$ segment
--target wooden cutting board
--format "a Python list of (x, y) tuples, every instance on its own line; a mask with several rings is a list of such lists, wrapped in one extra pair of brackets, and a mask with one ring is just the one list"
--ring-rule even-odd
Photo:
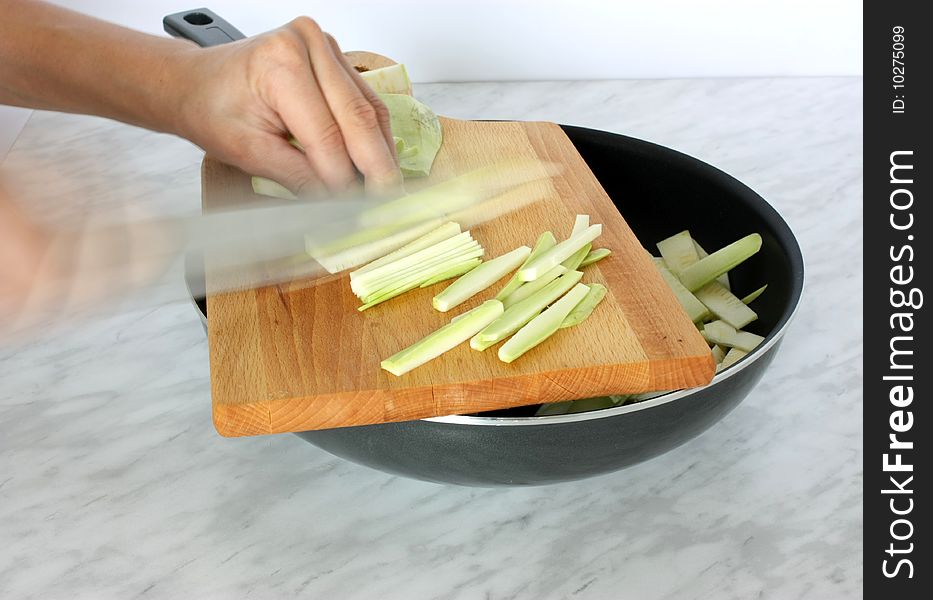
[[(491, 297), (506, 281), (446, 314), (433, 310), (430, 300), (446, 283), (414, 291), (360, 313), (346, 275), (314, 286), (277, 286), (208, 296), (209, 338), (214, 424), (223, 436), (243, 436), (389, 422), (604, 395), (686, 388), (708, 384), (715, 371), (709, 348), (656, 271), (651, 260), (564, 132), (556, 124), (543, 122), (476, 122), (442, 118), (444, 141), (429, 178), (417, 183), (424, 186), (505, 158), (536, 158), (564, 165), (560, 176), (536, 183), (544, 199), (471, 231), (490, 259), (523, 244), (531, 247), (540, 233), (549, 229), (561, 240), (569, 235), (576, 214), (590, 214), (591, 223), (603, 223), (603, 233), (594, 246), (612, 248), (612, 256), (584, 269), (583, 283), (603, 283), (610, 292), (585, 323), (559, 332), (511, 364), (499, 362), (495, 346), (480, 354), (464, 344), (400, 378), (380, 369), (380, 361), (447, 323), (449, 319)], [(228, 199), (251, 194), (248, 175), (206, 157), (202, 172), (204, 208), (218, 208)]]

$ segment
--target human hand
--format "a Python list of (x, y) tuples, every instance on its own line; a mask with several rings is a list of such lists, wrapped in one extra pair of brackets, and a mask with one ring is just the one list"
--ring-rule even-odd
[[(302, 17), (266, 34), (212, 48), (184, 48), (167, 61), (168, 85), (177, 87), (164, 97), (176, 99), (166, 108), (175, 112), (173, 131), (202, 147), (210, 155), (252, 174), (273, 179), (297, 193), (312, 193), (322, 187), (337, 193), (355, 185), (361, 173), (368, 191), (388, 193), (400, 188), (401, 178), (386, 107), (343, 56), (336, 42), (311, 19)], [(287, 142), (290, 134), (305, 148), (303, 153)]]

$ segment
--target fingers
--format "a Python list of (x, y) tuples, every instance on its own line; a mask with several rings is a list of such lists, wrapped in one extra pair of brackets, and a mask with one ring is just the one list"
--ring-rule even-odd
[(374, 94), (367, 95), (350, 74), (328, 38), (310, 18), (294, 22), (307, 43), (313, 72), (324, 98), (339, 128), (346, 151), (354, 164), (364, 176), (368, 189), (383, 190), (395, 188), (399, 185), (401, 178), (391, 137), (387, 135), (385, 126), (388, 122), (387, 110)]
[[(258, 159), (250, 161), (254, 164), (249, 170), (254, 175), (267, 178), (283, 185), (299, 196), (306, 196), (319, 190), (325, 183), (312, 166), (307, 156), (281, 137), (270, 134), (267, 139), (256, 147), (256, 155)], [(346, 189), (346, 184), (338, 190)], [(352, 181), (356, 182), (355, 173)]]

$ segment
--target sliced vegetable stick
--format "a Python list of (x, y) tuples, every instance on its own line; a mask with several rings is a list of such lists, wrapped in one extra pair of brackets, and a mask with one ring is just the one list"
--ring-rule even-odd
[(719, 320), (705, 324), (702, 333), (705, 339), (712, 343), (733, 348), (737, 348), (746, 352), (750, 352), (761, 343), (765, 339), (763, 337), (746, 331), (737, 330), (723, 321)]
[(742, 328), (758, 318), (757, 314), (721, 284), (716, 280), (714, 280), (694, 292), (695, 297), (699, 300), (717, 317), (737, 329)]
[(742, 298), (742, 302), (747, 305), (757, 299), (766, 289), (769, 286), (766, 284)]
[(701, 302), (688, 290), (681, 284), (678, 278), (668, 270), (664, 263), (663, 259), (654, 258), (654, 263), (660, 272), (662, 277), (674, 293), (679, 302), (693, 322), (700, 322), (710, 316), (709, 309)]
[(450, 266), (474, 258), (483, 254), (483, 248), (475, 240), (450, 249), (412, 265), (390, 272), (385, 272), (376, 278), (368, 278), (351, 281), (351, 289), (358, 295), (365, 295), (376, 289), (382, 288), (410, 275), (434, 269), (438, 264), (446, 264)]
[(753, 233), (715, 252), (684, 269), (679, 278), (685, 287), (691, 291), (695, 291), (743, 262), (748, 258), (758, 252), (761, 246), (762, 239), (759, 234)]
[(462, 233), (460, 225), (452, 222), (448, 222), (434, 229), (392, 252), (358, 269), (350, 274), (351, 279), (375, 268), (393, 262), (420, 250), (427, 248), (456, 235)]
[(554, 415), (565, 414), (572, 405), (574, 401), (563, 401), (544, 404), (537, 410), (534, 416), (550, 416)]
[(574, 224), (571, 233), (571, 237), (580, 233), (590, 226), (589, 215), (583, 214), (579, 214), (581, 215), (576, 215)]
[[(544, 252), (551, 249), (557, 244), (556, 239), (551, 231), (546, 231), (539, 236), (531, 252), (528, 257), (522, 265), (523, 267), (536, 258)], [(516, 272), (506, 285), (496, 294), (495, 299), (502, 301), (523, 284), (518, 278), (518, 273)]]
[(445, 312), (456, 306), (489, 287), (510, 272), (518, 268), (531, 252), (531, 248), (524, 245), (510, 252), (484, 263), (458, 279), (444, 290), (435, 296), (432, 303), (435, 309)]
[(310, 239), (306, 239), (306, 252), (321, 264), (330, 274), (357, 267), (394, 251), (429, 231), (438, 227), (440, 221), (432, 221), (363, 243), (329, 253), (316, 246)]
[(448, 351), (468, 339), (499, 316), (504, 310), (501, 302), (494, 300), (488, 300), (474, 310), (470, 311), (465, 317), (442, 327), (411, 346), (382, 361), (380, 366), (396, 376), (400, 376)]
[(569, 414), (598, 410), (612, 407), (616, 405), (614, 400), (611, 397), (606, 396), (600, 397), (590, 398), (572, 401), (571, 405), (566, 412)]
[(587, 295), (570, 313), (560, 326), (562, 328), (568, 328), (582, 323), (593, 311), (606, 295), (607, 289), (602, 284), (589, 284), (590, 289)]
[(724, 358), (726, 353), (722, 346), (718, 345), (714, 345), (711, 350), (712, 355), (714, 360), (717, 364), (721, 363)]
[(550, 304), (562, 296), (578, 283), (582, 277), (582, 272), (574, 271), (563, 275), (532, 296), (507, 308), (501, 317), (476, 334), (470, 343), (471, 348), (482, 351), (504, 339), (522, 327), (535, 317)]
[(525, 299), (536, 293), (558, 277), (568, 272), (568, 269), (562, 265), (558, 265), (534, 281), (523, 284), (511, 294), (502, 301), (506, 309), (520, 301)]
[(581, 248), (567, 259), (560, 264), (568, 270), (576, 270), (580, 265), (584, 259), (589, 253), (592, 247), (592, 244), (587, 244)]
[(717, 372), (718, 372), (731, 366), (747, 355), (749, 353), (737, 348), (731, 348), (722, 361), (717, 367)]
[(697, 262), (699, 257), (692, 238), (688, 230), (685, 230), (657, 243), (657, 247), (668, 269), (674, 274), (679, 276), (685, 268)]
[(474, 258), (459, 264), (446, 271), (423, 282), (419, 287), (424, 288), (449, 279), (463, 275), (482, 263), (482, 259), (478, 258)]
[[(724, 286), (731, 291), (731, 286), (728, 272), (723, 274), (716, 279)], [(701, 259), (707, 257), (709, 254), (693, 239), (693, 243), (699, 258)]]
[(573, 309), (589, 292), (588, 286), (578, 283), (574, 288), (539, 315), (526, 324), (499, 348), (498, 356), (501, 361), (511, 363), (528, 351), (543, 342), (557, 331), (563, 321)]
[(558, 244), (553, 248), (547, 251), (530, 263), (518, 271), (519, 279), (525, 282), (532, 281), (573, 255), (578, 249), (591, 242), (601, 234), (602, 226), (597, 224), (589, 227), (582, 232)]
[(352, 281), (364, 281), (377, 279), (384, 274), (396, 272), (409, 266), (418, 264), (449, 250), (466, 245), (474, 241), (469, 231), (466, 231), (405, 256), (398, 260), (387, 263), (351, 277)]
[(591, 250), (581, 263), (579, 268), (583, 268), (599, 261), (611, 254), (611, 250), (604, 248)]
[(450, 258), (432, 263), (428, 266), (392, 279), (373, 287), (360, 288), (358, 295), (362, 298), (364, 302), (369, 302), (372, 297), (381, 295), (413, 282), (420, 285), (423, 281), (443, 272), (456, 264), (475, 258), (481, 257), (484, 251), (481, 247), (470, 250), (464, 254), (458, 254)]

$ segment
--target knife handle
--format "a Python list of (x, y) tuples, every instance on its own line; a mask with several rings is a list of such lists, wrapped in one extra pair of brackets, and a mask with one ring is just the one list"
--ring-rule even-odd
[(198, 8), (168, 15), (163, 18), (163, 28), (171, 36), (192, 41), (202, 47), (214, 46), (246, 38), (246, 36), (232, 25), (212, 11), (206, 8)]

